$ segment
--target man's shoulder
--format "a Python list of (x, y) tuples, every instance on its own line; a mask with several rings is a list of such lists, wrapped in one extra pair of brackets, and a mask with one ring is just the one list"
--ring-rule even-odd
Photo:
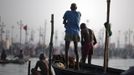
[(88, 28), (89, 31), (94, 31), (92, 29)]
[(76, 11), (78, 13), (82, 13), (80, 11)]
[(81, 15), (81, 12), (80, 11), (76, 11), (77, 13)]
[(42, 61), (38, 60), (37, 63), (40, 63)]
[(94, 31), (92, 29), (88, 28), (88, 30), (89, 32), (94, 34)]
[[(66, 13), (74, 12), (74, 11), (68, 10), (67, 9)], [(80, 11), (75, 11), (76, 12), (81, 14)]]
[(64, 13), (68, 13), (72, 11), (68, 10)]
[(70, 14), (71, 12), (72, 11), (68, 10), (64, 12), (66, 13), (64, 15)]

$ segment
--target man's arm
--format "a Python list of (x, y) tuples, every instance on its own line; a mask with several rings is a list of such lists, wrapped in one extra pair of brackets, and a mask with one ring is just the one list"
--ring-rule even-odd
[(94, 32), (92, 32), (93, 34), (93, 38), (94, 42), (93, 44), (94, 46), (97, 42)]
[(67, 10), (64, 14), (63, 19), (63, 23), (65, 28), (66, 28), (67, 22), (67, 12), (68, 12)]
[(65, 29), (66, 27), (67, 23), (65, 18), (63, 21), (63, 22)]
[(84, 44), (84, 40), (83, 33), (81, 30), (81, 46), (85, 45)]
[(38, 69), (39, 61), (37, 61), (35, 66), (34, 69), (37, 70)]

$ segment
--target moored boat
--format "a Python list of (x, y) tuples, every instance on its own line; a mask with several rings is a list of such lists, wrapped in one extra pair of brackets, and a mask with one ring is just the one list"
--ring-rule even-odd
[(27, 62), (29, 60), (25, 59), (17, 59), (13, 60), (10, 60), (10, 63), (19, 64), (23, 64)]
[(4, 64), (9, 63), (8, 60), (0, 60), (0, 64)]
[(24, 64), (29, 60), (27, 59), (11, 59), (9, 60), (0, 60), (0, 64), (6, 64), (10, 63), (17, 64)]

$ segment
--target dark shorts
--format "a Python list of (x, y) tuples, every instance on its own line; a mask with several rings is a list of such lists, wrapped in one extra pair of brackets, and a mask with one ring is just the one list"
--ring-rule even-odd
[(80, 40), (80, 39), (79, 35), (76, 35), (68, 34), (66, 32), (64, 40), (67, 41), (72, 41), (79, 42)]
[(93, 53), (93, 45), (90, 43), (85, 43), (82, 49), (82, 52), (83, 56), (87, 57), (85, 56), (89, 55), (92, 55)]

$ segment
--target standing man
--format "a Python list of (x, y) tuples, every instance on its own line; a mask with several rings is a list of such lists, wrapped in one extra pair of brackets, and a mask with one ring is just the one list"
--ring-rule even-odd
[(93, 30), (92, 30), (88, 28), (87, 27), (85, 23), (83, 23), (80, 25), (81, 31), (81, 42), (82, 48), (80, 49), (82, 49), (81, 53), (82, 51), (82, 55), (81, 62), (84, 63), (85, 63), (87, 56), (88, 58), (88, 64), (91, 64), (91, 60), (93, 52), (93, 46), (97, 43), (96, 38), (94, 34)]
[(71, 40), (72, 42), (73, 40), (74, 46), (74, 51), (76, 58), (76, 67), (78, 70), (79, 66), (79, 58), (77, 48), (79, 40), (80, 42), (79, 31), (80, 30), (79, 26), (81, 14), (79, 11), (76, 11), (77, 7), (75, 3), (72, 3), (70, 8), (71, 10), (66, 11), (63, 17), (63, 23), (66, 30), (65, 31), (65, 64), (67, 69), (69, 64), (68, 61), (68, 52)]

